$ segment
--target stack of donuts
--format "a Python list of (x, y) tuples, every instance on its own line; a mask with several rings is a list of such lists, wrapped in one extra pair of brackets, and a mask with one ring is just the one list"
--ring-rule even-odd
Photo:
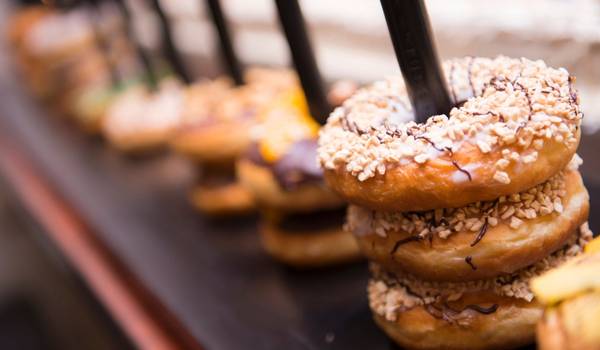
[(360, 90), (332, 113), (320, 134), (318, 158), (328, 185), (351, 204), (347, 216), (346, 229), (354, 234), (362, 251), (371, 262), (372, 277), (368, 286), (369, 303), (378, 325), (401, 346), (423, 349), (475, 349), (515, 347), (533, 341), (536, 322), (543, 311), (528, 286), (530, 279), (578, 254), (592, 235), (586, 224), (590, 199), (577, 169), (582, 160), (575, 153), (579, 143), (582, 114), (572, 78), (565, 69), (554, 69), (539, 61), (498, 57), (494, 59), (465, 57), (448, 61), (442, 66), (455, 107), (446, 115), (431, 116), (425, 123), (415, 123), (402, 77), (393, 77)]
[(177, 152), (189, 158), (199, 165), (200, 170), (198, 180), (191, 193), (191, 201), (198, 210), (205, 214), (222, 217), (233, 215), (246, 214), (255, 209), (254, 200), (250, 194), (237, 180), (235, 173), (235, 162), (251, 145), (250, 130), (258, 124), (264, 108), (270, 101), (297, 84), (296, 76), (290, 70), (253, 68), (247, 71), (245, 75), (246, 84), (234, 88), (229, 80), (224, 78), (196, 83), (188, 88), (179, 124), (171, 136), (170, 145)]
[(237, 173), (241, 183), (253, 195), (262, 214), (259, 229), (263, 246), (266, 252), (280, 262), (298, 268), (309, 268), (326, 266), (354, 260), (360, 256), (359, 249), (352, 235), (342, 230), (345, 213), (345, 203), (324, 184), (322, 173), (316, 162), (318, 124), (311, 118), (302, 90), (296, 88), (281, 96), (265, 110), (262, 123), (253, 131), (254, 143), (245, 155), (237, 161)]

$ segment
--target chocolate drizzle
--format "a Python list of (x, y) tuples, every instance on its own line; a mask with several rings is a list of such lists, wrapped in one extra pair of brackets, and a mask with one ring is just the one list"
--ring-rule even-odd
[(455, 324), (461, 322), (461, 320), (469, 316), (462, 314), (466, 311), (472, 310), (479, 313), (483, 315), (489, 315), (497, 311), (499, 304), (493, 304), (489, 307), (485, 307), (480, 305), (472, 304), (466, 306), (461, 310), (454, 309), (444, 302), (443, 305), (439, 306), (439, 307), (432, 304), (426, 305), (425, 308), (428, 313), (437, 319), (441, 319), (449, 323)]
[(478, 114), (474, 114), (474, 116), (482, 116), (491, 115), (497, 117), (501, 122), (505, 122), (505, 118), (500, 113), (490, 110), (489, 111), (481, 112), (476, 113)]
[(390, 250), (390, 255), (394, 255), (401, 245), (412, 242), (421, 241), (423, 238), (419, 236), (411, 236), (397, 241), (394, 245), (391, 251)]
[[(410, 108), (406, 106), (404, 102), (396, 96), (392, 95), (379, 96), (375, 102), (378, 105), (382, 104), (391, 109), (392, 114), (389, 116), (392, 121), (395, 119), (400, 123), (405, 120), (414, 119), (414, 115)], [(343, 130), (354, 133), (360, 136), (369, 132), (369, 130), (366, 130), (358, 126), (356, 122), (350, 120), (348, 116), (348, 110), (343, 106), (343, 114), (340, 119), (340, 122)], [(392, 127), (387, 119), (386, 121), (382, 123), (385, 129), (384, 132), (388, 135), (394, 137), (399, 137), (402, 135), (402, 131)], [(370, 125), (368, 129), (374, 132), (378, 131), (378, 126)]]
[(468, 256), (466, 257), (465, 258), (465, 262), (470, 266), (472, 270), (477, 270), (477, 268), (472, 261), (472, 256)]
[(506, 89), (506, 85), (501, 84), (505, 82), (505, 78), (502, 76), (493, 76), (488, 83), (484, 85), (484, 89), (485, 91), (488, 87), (492, 87), (497, 91), (505, 91)]
[(531, 119), (533, 115), (533, 104), (531, 98), (529, 94), (529, 90), (519, 82), (518, 83), (518, 79), (521, 77), (519, 76), (518, 76), (513, 83), (514, 86), (518, 86), (519, 87), (519, 91), (523, 92), (527, 100), (529, 112), (528, 116), (528, 120), (532, 120)]
[(453, 310), (449, 309), (443, 307), (439, 308), (431, 304), (425, 306), (427, 312), (434, 317), (438, 319), (441, 319), (449, 323), (456, 323), (456, 319), (454, 317), (456, 314)]
[(467, 71), (469, 85), (471, 89), (472, 95), (475, 96), (477, 95), (475, 89), (472, 79), (472, 70), (473, 64), (475, 59), (472, 56), (468, 64)]
[(461, 168), (455, 160), (452, 160), (452, 164), (461, 172), (467, 175), (469, 181), (472, 181), (472, 177), (469, 171), (465, 170), (466, 169)]
[(573, 86), (574, 77), (573, 76), (569, 76), (568, 79), (569, 95), (571, 104), (576, 104), (577, 100), (577, 93), (574, 91)]
[(494, 304), (487, 308), (479, 305), (473, 304), (465, 306), (465, 310), (468, 309), (473, 310), (482, 314), (487, 315), (491, 314), (497, 311), (497, 310), (499, 306), (498, 304)]
[(347, 131), (352, 132), (360, 136), (367, 133), (367, 132), (358, 127), (358, 125), (354, 122), (352, 122), (348, 120), (347, 111), (344, 112), (346, 112), (342, 118), (341, 117), (342, 128)]
[(488, 219), (486, 216), (484, 223), (481, 228), (479, 232), (474, 240), (470, 245), (472, 247), (479, 243), (486, 233), (488, 228)]
[(550, 91), (543, 90), (541, 91), (546, 93), (555, 92), (560, 96), (560, 92), (559, 88), (558, 88), (552, 84), (553, 83), (547, 80), (549, 79), (545, 79), (546, 86), (547, 85), (550, 89)]

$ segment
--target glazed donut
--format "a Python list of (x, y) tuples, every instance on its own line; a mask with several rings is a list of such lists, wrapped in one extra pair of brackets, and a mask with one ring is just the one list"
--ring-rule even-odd
[(134, 153), (157, 149), (165, 145), (171, 134), (179, 122), (179, 118), (183, 104), (183, 93), (180, 83), (174, 80), (166, 80), (160, 83), (158, 91), (152, 94), (142, 86), (135, 86), (125, 91), (117, 97), (108, 109), (102, 121), (102, 131), (104, 135), (113, 146), (124, 152)]
[(267, 70), (254, 68), (249, 70), (246, 76), (247, 84), (233, 89), (230, 81), (226, 79), (218, 79), (214, 81), (195, 84), (186, 91), (185, 106), (182, 111), (181, 124), (177, 129), (171, 139), (171, 145), (174, 150), (202, 163), (231, 163), (245, 152), (251, 143), (250, 131), (257, 123), (263, 107), (279, 94), (297, 84), (294, 76), (288, 70)]
[(314, 161), (316, 154), (316, 140), (302, 140), (293, 144), (285, 155), (274, 163), (270, 163), (260, 157), (256, 146), (250, 149), (248, 154), (237, 162), (236, 167), (239, 180), (254, 196), (259, 207), (274, 208), (286, 212), (309, 212), (318, 209), (337, 208), (343, 205), (342, 200), (327, 187), (322, 179), (322, 174)]
[(342, 228), (344, 213), (343, 208), (316, 212), (290, 215), (273, 212), (263, 215), (263, 220), (259, 227), (262, 245), (267, 253), (282, 263), (298, 268), (311, 268), (334, 265), (359, 259), (360, 253), (356, 242), (352, 235), (346, 232)]
[(536, 301), (528, 285), (531, 278), (537, 276), (551, 268), (559, 265), (581, 253), (583, 244), (591, 239), (591, 232), (583, 228), (578, 241), (573, 240), (557, 252), (530, 266), (511, 274), (484, 280), (454, 283), (450, 282), (426, 282), (409, 275), (396, 275), (386, 272), (376, 265), (372, 267), (374, 277), (369, 283), (368, 289), (369, 303), (377, 322), (385, 332), (401, 346), (418, 349), (501, 349), (523, 345), (533, 341), (535, 325), (542, 315), (543, 307)]
[(255, 197), (259, 207), (272, 208), (287, 212), (309, 212), (314, 210), (341, 207), (344, 202), (326, 186), (323, 180), (322, 171), (316, 163), (317, 145), (316, 137), (320, 126), (310, 116), (304, 95), (300, 89), (295, 89), (288, 92), (272, 103), (262, 116), (261, 123), (253, 130), (254, 142), (243, 157), (236, 162), (237, 175), (240, 180)]
[(558, 173), (549, 180), (527, 191), (489, 202), (479, 202), (462, 208), (415, 213), (398, 213), (376, 212), (354, 206), (350, 206), (347, 228), (354, 233), (364, 254), (370, 259), (392, 271), (407, 272), (428, 280), (459, 281), (482, 279), (513, 272), (539, 260), (560, 248), (575, 234), (579, 226), (588, 219), (589, 197), (578, 171), (572, 170)]
[(446, 115), (432, 116), (426, 123), (418, 124), (414, 121), (402, 77), (395, 77), (360, 90), (332, 113), (320, 134), (319, 162), (324, 169), (325, 179), (334, 190), (351, 203), (377, 210), (390, 211), (421, 211), (442, 208), (455, 208), (479, 201), (485, 201), (523, 191), (545, 181), (563, 169), (573, 156), (579, 143), (581, 117), (578, 96), (573, 87), (573, 79), (566, 70), (547, 67), (544, 62), (502, 57), (491, 59), (468, 57), (445, 62), (444, 67), (449, 88), (456, 106)]

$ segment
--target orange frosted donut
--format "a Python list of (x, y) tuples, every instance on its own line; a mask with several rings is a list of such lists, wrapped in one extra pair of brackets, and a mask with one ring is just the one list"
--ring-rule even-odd
[(415, 124), (403, 81), (400, 77), (394, 77), (360, 90), (332, 113), (320, 134), (319, 162), (324, 169), (327, 182), (338, 193), (352, 203), (377, 210), (398, 211), (420, 211), (441, 208), (454, 208), (478, 201), (489, 200), (525, 190), (545, 181), (565, 167), (574, 154), (579, 142), (581, 114), (577, 94), (573, 87), (573, 79), (566, 70), (547, 67), (544, 62), (500, 57), (493, 59), (466, 57), (445, 62), (444, 67), (450, 91), (456, 106), (446, 115), (433, 116), (424, 124)]
[(186, 91), (185, 106), (182, 111), (181, 122), (173, 134), (170, 142), (173, 149), (193, 159), (205, 164), (227, 164), (233, 162), (244, 153), (251, 143), (251, 130), (259, 122), (262, 112), (273, 99), (297, 85), (295, 75), (289, 70), (262, 69), (252, 68), (247, 72), (246, 77), (247, 84), (234, 88), (227, 79), (220, 79), (198, 83), (193, 85)]

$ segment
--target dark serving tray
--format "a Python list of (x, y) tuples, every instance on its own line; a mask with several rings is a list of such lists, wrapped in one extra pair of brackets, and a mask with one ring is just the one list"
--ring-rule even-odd
[[(192, 168), (183, 160), (167, 152), (141, 158), (124, 157), (99, 140), (86, 136), (69, 123), (54, 116), (28, 95), (15, 74), (5, 67), (0, 84), (0, 116), (2, 124), (26, 147), (34, 160), (62, 194), (95, 231), (109, 248), (164, 304), (206, 349), (389, 349), (395, 347), (372, 322), (366, 299), (367, 268), (365, 263), (314, 271), (295, 271), (277, 264), (262, 252), (255, 229), (256, 218), (210, 221), (197, 214), (187, 203), (186, 190), (193, 178)], [(600, 147), (600, 133), (584, 136), (580, 152), (585, 161), (583, 168), (585, 180), (593, 198), (600, 198), (600, 164), (594, 154), (595, 148)], [(599, 210), (592, 199), (592, 228), (597, 227)]]

